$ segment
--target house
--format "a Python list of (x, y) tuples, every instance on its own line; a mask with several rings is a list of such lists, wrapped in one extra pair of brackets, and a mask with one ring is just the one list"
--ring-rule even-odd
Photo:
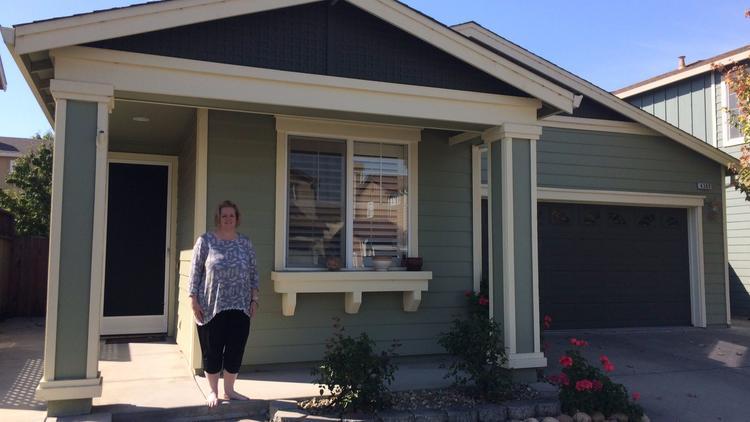
[[(734, 64), (747, 63), (750, 58), (750, 44), (718, 55), (686, 65), (684, 55), (679, 58), (677, 69), (617, 90), (614, 94), (649, 113), (666, 121), (712, 146), (717, 147), (734, 157), (739, 157), (744, 140), (739, 130), (730, 124), (726, 110), (737, 109), (736, 96), (729, 91), (724, 81), (724, 71)], [(750, 225), (750, 205), (742, 194), (731, 185), (731, 180), (726, 180), (726, 192), (727, 204), (724, 209), (727, 229), (726, 239), (728, 254), (729, 291), (731, 307), (731, 313), (734, 317), (747, 319), (750, 314), (750, 240), (747, 235)]]
[(40, 145), (41, 141), (33, 139), (6, 137), (0, 137), (0, 189), (4, 189), (12, 187), (6, 183), (6, 179), (12, 170), (14, 165), (15, 160), (19, 157), (23, 156), (35, 149)]
[[(176, 0), (125, 7), (3, 28), (3, 38), (56, 132), (50, 246), (50, 267), (44, 375), (36, 392), (54, 415), (86, 412), (103, 387), (96, 360), (100, 335), (157, 332), (174, 334), (192, 369), (199, 369), (200, 359), (186, 288), (193, 239), (212, 227), (212, 208), (226, 197), (237, 202), (244, 214), (241, 230), (250, 235), (257, 247), (262, 307), (254, 324), (243, 364), (312, 361), (321, 357), (335, 315), (352, 331), (365, 330), (382, 345), (398, 338), (403, 356), (442, 353), (435, 339), (465, 307), (464, 290), (479, 288), (483, 264), (482, 237), (485, 232), (491, 315), (503, 325), (509, 367), (518, 379), (529, 379), (548, 362), (540, 347), (540, 312), (550, 312), (561, 327), (672, 325), (728, 325), (723, 219), (723, 176), (733, 157), (534, 55), (473, 22), (450, 28), (394, 0), (348, 0), (344, 1)], [(367, 257), (405, 254), (424, 258), (423, 271), (371, 271)], [(340, 258), (347, 271), (324, 271), (327, 257)], [(487, 223), (481, 224), (484, 191)]]

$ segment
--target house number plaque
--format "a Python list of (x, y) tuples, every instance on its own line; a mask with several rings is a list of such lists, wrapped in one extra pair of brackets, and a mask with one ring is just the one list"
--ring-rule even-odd
[(701, 191), (711, 191), (712, 189), (712, 184), (707, 182), (698, 182), (697, 185), (697, 189)]

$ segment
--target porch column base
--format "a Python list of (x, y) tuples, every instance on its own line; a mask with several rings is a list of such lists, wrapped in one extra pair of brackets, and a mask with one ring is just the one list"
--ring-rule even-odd
[(508, 360), (505, 366), (510, 369), (542, 368), (547, 367), (547, 360), (543, 353), (516, 353), (508, 356)]
[(37, 400), (50, 401), (85, 399), (91, 399), (95, 397), (100, 397), (102, 392), (102, 376), (96, 378), (84, 379), (41, 381), (37, 387), (35, 395)]
[(47, 409), (48, 421), (52, 418), (65, 417), (83, 415), (87, 415), (91, 413), (92, 403), (92, 399), (88, 398), (88, 399), (55, 400), (47, 402)]

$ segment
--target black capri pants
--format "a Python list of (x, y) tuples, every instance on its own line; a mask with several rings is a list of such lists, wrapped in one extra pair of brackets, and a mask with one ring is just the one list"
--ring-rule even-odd
[(246, 343), (249, 335), (250, 319), (242, 310), (226, 310), (218, 313), (207, 324), (197, 327), (202, 354), (202, 359), (204, 371), (211, 374), (218, 373), (223, 369), (227, 372), (234, 374), (239, 372)]

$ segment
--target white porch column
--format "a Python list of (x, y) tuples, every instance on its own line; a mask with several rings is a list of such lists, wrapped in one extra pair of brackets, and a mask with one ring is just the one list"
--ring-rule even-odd
[(481, 135), (488, 148), (488, 202), (489, 258), (490, 314), (502, 326), (509, 368), (518, 369), (545, 367), (547, 362), (540, 348), (537, 241), (536, 154), (536, 143), (541, 134), (541, 126), (507, 123), (487, 130)]
[(36, 397), (48, 402), (48, 416), (59, 416), (81, 414), (90, 412), (92, 398), (101, 396), (102, 382), (98, 369), (99, 337), (105, 254), (105, 210), (109, 113), (114, 105), (113, 86), (60, 80), (51, 80), (51, 90), (56, 102), (55, 135), (52, 184), (47, 310), (44, 353), (44, 374), (37, 388)]

